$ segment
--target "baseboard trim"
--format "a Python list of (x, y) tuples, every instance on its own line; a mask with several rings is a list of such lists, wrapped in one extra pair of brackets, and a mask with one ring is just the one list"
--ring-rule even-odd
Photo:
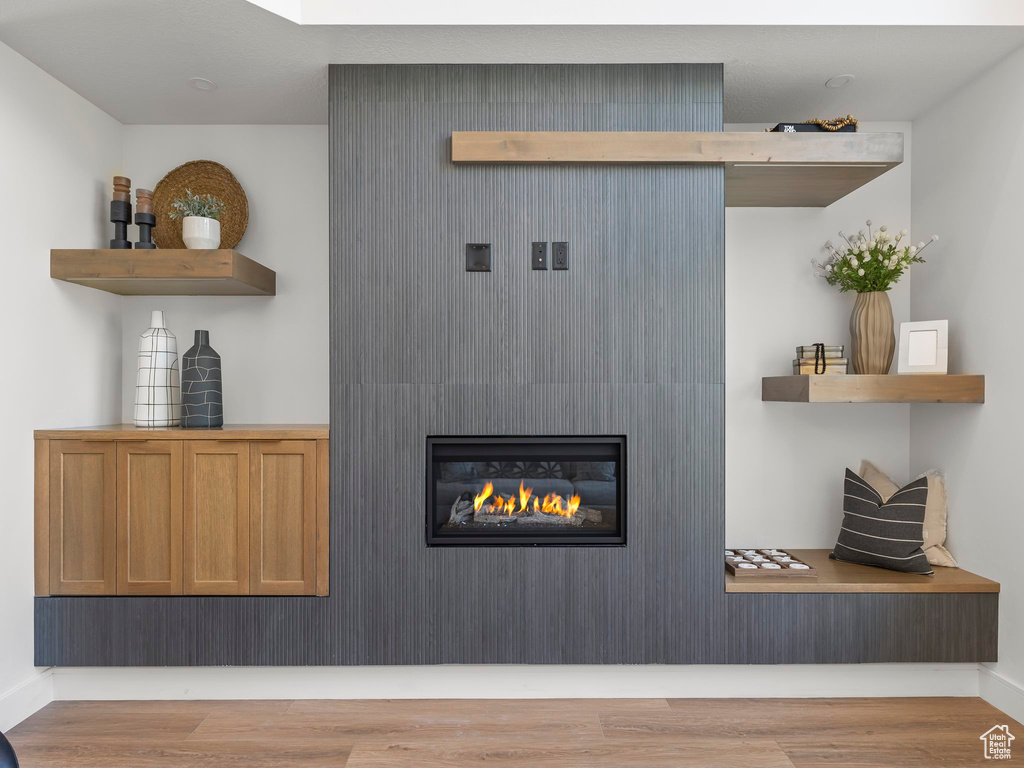
[(22, 683), (0, 696), (0, 732), (6, 732), (45, 706), (53, 700), (54, 687), (52, 669), (47, 669)]
[(987, 665), (981, 664), (979, 668), (979, 696), (1014, 719), (1020, 722), (1024, 722), (1024, 686), (1007, 678)]
[(977, 664), (862, 664), (854, 665), (764, 665), (622, 666), (469, 665), (354, 667), (60, 668), (54, 670), (54, 698), (58, 700), (251, 699), (510, 698), (720, 698), (750, 695), (752, 689), (770, 693), (772, 697), (877, 697), (978, 696), (979, 677)]

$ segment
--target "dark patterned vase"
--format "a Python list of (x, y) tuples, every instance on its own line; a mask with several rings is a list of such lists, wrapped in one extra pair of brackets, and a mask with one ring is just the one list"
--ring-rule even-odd
[(221, 358), (209, 345), (209, 331), (196, 329), (194, 346), (182, 355), (181, 380), (181, 428), (202, 428), (219, 427), (223, 425), (222, 384)]

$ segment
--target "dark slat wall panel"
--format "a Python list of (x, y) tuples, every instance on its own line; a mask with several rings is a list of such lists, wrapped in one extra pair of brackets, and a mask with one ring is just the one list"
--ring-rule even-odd
[[(994, 658), (995, 596), (937, 596), (926, 610), (921, 596), (725, 596), (720, 555), (724, 540), (724, 174), (716, 167), (452, 166), (449, 141), (451, 130), (721, 130), (722, 72), (720, 65), (566, 66), (425, 66), (337, 66), (331, 68), (331, 596), (327, 598), (37, 598), (35, 654), (40, 665), (285, 665), (471, 663), (660, 663), (908, 660), (969, 661)], [(424, 440), (427, 434), (587, 433), (628, 435), (630, 538), (628, 548), (425, 548), (424, 543)], [(531, 240), (570, 241), (570, 271), (532, 272), (528, 260)], [(464, 243), (492, 242), (495, 268), (489, 275), (464, 272)], [(782, 630), (787, 618), (807, 623), (811, 640)]]
[(968, 662), (997, 660), (998, 594), (959, 594), (729, 595), (727, 599), (729, 623), (729, 660), (737, 663), (908, 662)]
[[(504, 662), (658, 662), (686, 655), (701, 662), (724, 658), (724, 643), (687, 619), (700, 611), (725, 621), (724, 601), (708, 606), (703, 595), (722, 584), (708, 547), (690, 545), (717, 538), (722, 504), (722, 370), (724, 177), (720, 168), (451, 166), (450, 131), (526, 126), (539, 130), (720, 130), (722, 73), (718, 66), (585, 67), (345, 67), (332, 70), (331, 134), (337, 220), (333, 256), (336, 317), (333, 364), (334, 444), (346, 457), (352, 492), (334, 503), (344, 542), (335, 575), (357, 607), (342, 617), (342, 634), (355, 639), (354, 658), (365, 663)], [(424, 441), (428, 434), (589, 434), (627, 434), (632, 506), (628, 548), (428, 549), (423, 546)], [(528, 265), (532, 240), (570, 241), (570, 271), (533, 272)], [(492, 242), (495, 266), (490, 274), (468, 274), (463, 267), (465, 242)], [(380, 252), (370, 240), (386, 242), (390, 256), (363, 258)]]

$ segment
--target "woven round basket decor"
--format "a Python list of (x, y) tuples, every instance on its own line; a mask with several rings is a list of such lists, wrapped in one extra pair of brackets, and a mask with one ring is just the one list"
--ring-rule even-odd
[(181, 219), (173, 220), (169, 217), (174, 199), (184, 197), (187, 189), (197, 195), (210, 194), (224, 202), (226, 207), (219, 220), (221, 225), (221, 249), (232, 249), (236, 247), (246, 231), (248, 220), (248, 205), (245, 193), (238, 181), (228, 168), (216, 162), (205, 160), (198, 160), (185, 163), (167, 173), (154, 188), (154, 213), (157, 219), (157, 225), (153, 230), (153, 239), (160, 249), (186, 249), (182, 236), (182, 223)]

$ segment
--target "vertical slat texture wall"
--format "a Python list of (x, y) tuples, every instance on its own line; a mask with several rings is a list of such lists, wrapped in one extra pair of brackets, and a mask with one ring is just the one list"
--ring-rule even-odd
[[(448, 142), (452, 130), (722, 130), (722, 68), (718, 65), (534, 65), (346, 66), (330, 67), (331, 597), (37, 598), (36, 659), (40, 665), (271, 665), (482, 663), (675, 663), (873, 661), (974, 661), (994, 657), (996, 595), (725, 595), (721, 557), (724, 532), (724, 170), (713, 166), (453, 166)], [(428, 434), (627, 434), (629, 541), (626, 548), (425, 548), (425, 439)], [(532, 272), (528, 255), (532, 240), (570, 242), (570, 271)], [(492, 242), (494, 270), (487, 275), (464, 272), (466, 242)]]
[[(499, 662), (656, 662), (679, 658), (680, 648), (695, 662), (716, 658), (715, 638), (692, 615), (724, 623), (724, 603), (705, 600), (722, 579), (712, 560), (720, 547), (723, 482), (724, 173), (721, 167), (454, 166), (449, 161), (451, 130), (721, 130), (722, 71), (718, 65), (510, 66), (342, 67), (332, 69), (331, 133), (334, 228), (332, 245), (333, 419), (335, 498), (339, 584), (354, 602), (342, 620), (342, 633), (357, 640), (356, 658), (372, 663)], [(424, 547), (424, 448), (430, 434), (625, 434), (628, 442), (629, 545), (625, 548), (520, 548), (430, 549)], [(570, 271), (531, 271), (530, 242), (568, 240)], [(491, 242), (494, 271), (480, 275), (463, 269), (465, 242)]]

